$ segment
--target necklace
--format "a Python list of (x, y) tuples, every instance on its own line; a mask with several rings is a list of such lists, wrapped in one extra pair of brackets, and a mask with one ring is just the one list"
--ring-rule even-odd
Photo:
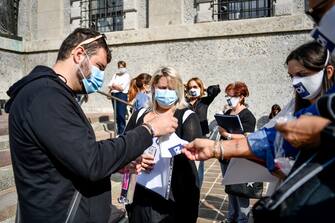
[(59, 74), (55, 74), (66, 84), (67, 84), (67, 79), (63, 76)]

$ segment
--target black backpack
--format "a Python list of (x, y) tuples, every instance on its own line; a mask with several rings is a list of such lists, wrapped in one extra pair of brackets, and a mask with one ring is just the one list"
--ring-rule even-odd
[(255, 223), (272, 223), (283, 222), (288, 223), (305, 222), (334, 222), (335, 204), (335, 148), (331, 148), (332, 145), (328, 145), (329, 148), (320, 148), (316, 151), (301, 151), (297, 158), (292, 170), (287, 178), (271, 197), (262, 198), (253, 207), (252, 212)]

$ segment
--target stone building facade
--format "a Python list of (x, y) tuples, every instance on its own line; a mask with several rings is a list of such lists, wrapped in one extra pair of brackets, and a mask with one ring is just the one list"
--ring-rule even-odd
[[(283, 105), (292, 97), (293, 92), (284, 62), (286, 57), (291, 50), (310, 39), (308, 34), (312, 27), (312, 23), (304, 14), (304, 0), (284, 0), (270, 1), (273, 5), (272, 15), (268, 17), (239, 19), (235, 20), (221, 21), (220, 17), (217, 12), (217, 0), (125, 0), (116, 2), (122, 2), (120, 26), (122, 30), (113, 32), (105, 32), (113, 57), (111, 64), (107, 67), (104, 88), (105, 92), (112, 74), (116, 72), (116, 61), (121, 60), (126, 60), (130, 74), (134, 76), (142, 72), (153, 73), (159, 66), (168, 65), (178, 69), (185, 83), (191, 77), (197, 76), (204, 80), (206, 86), (214, 84), (220, 84), (223, 90), (228, 83), (239, 80), (244, 82), (249, 86), (251, 95), (246, 101), (257, 118), (269, 113), (271, 105), (275, 103)], [(40, 64), (52, 66), (55, 61), (58, 49), (63, 39), (76, 27), (93, 25), (89, 21), (85, 23), (85, 5), (90, 0), (19, 0), (17, 35), (0, 34), (0, 99), (8, 99), (5, 92), (11, 84), (25, 75), (35, 66)], [(106, 98), (98, 94), (90, 95), (89, 102), (83, 106), (86, 111), (112, 111), (112, 106)], [(213, 119), (213, 114), (224, 107), (224, 93), (221, 93), (215, 100), (210, 108), (209, 119)]]

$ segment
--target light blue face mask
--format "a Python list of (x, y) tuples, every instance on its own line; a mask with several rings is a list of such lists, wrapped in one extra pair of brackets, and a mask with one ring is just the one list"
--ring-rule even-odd
[(177, 94), (175, 90), (164, 89), (160, 89), (156, 88), (155, 90), (154, 97), (155, 101), (157, 102), (160, 107), (165, 108), (169, 108), (173, 105), (174, 105), (178, 98)]
[(96, 92), (102, 88), (104, 77), (104, 71), (102, 71), (97, 67), (92, 65), (91, 68), (91, 74), (89, 78), (85, 78), (82, 80), (85, 88), (86, 93), (88, 94)]
[(86, 92), (88, 94), (96, 92), (102, 88), (104, 77), (104, 71), (102, 71), (97, 67), (93, 65), (91, 65), (91, 74), (89, 78), (86, 78), (83, 73), (79, 65), (79, 69), (83, 77), (82, 81)]

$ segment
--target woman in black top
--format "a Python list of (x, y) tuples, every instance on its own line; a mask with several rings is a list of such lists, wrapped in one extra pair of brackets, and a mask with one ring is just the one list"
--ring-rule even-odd
[[(139, 222), (143, 223), (158, 222), (184, 222), (195, 223), (198, 216), (198, 211), (200, 192), (198, 184), (198, 177), (196, 167), (194, 161), (189, 161), (183, 153), (172, 158), (168, 163), (172, 169), (171, 186), (167, 193), (163, 196), (155, 191), (156, 188), (150, 189), (138, 183), (135, 189), (133, 203), (127, 207), (129, 222)], [(138, 117), (139, 111), (135, 112), (132, 116), (126, 128), (126, 131), (134, 128), (147, 120), (166, 112), (175, 111), (175, 116), (178, 120), (178, 127), (175, 132), (177, 136), (185, 140), (190, 141), (201, 136), (201, 129), (197, 115), (189, 109), (185, 108), (184, 97), (184, 88), (180, 77), (173, 68), (167, 67), (163, 67), (156, 72), (152, 79), (153, 105)], [(161, 157), (159, 142), (160, 138), (153, 138), (153, 145), (157, 143), (157, 149), (154, 157), (146, 153), (142, 155), (142, 166), (146, 166), (146, 170), (157, 168), (162, 162), (166, 162), (166, 158)], [(138, 182), (141, 176), (138, 176)], [(155, 159), (155, 164), (152, 163)], [(162, 167), (166, 170), (165, 166)], [(141, 174), (147, 174), (142, 172)]]
[[(199, 78), (195, 77), (196, 78), (192, 78), (187, 82), (186, 87), (188, 98), (189, 108), (193, 110), (198, 116), (200, 120), (201, 129), (202, 131), (202, 135), (205, 136), (209, 133), (209, 130), (207, 116), (208, 108), (215, 98), (220, 92), (221, 91), (219, 85), (215, 85), (209, 86), (206, 91), (203, 83)], [(207, 93), (207, 95), (205, 95), (205, 90)]]
[[(245, 134), (252, 132), (254, 132), (255, 128), (256, 120), (254, 116), (251, 112), (246, 106), (245, 102), (245, 98), (249, 96), (249, 92), (246, 84), (242, 82), (236, 82), (228, 85), (225, 90), (227, 103), (230, 108), (224, 113), (227, 115), (238, 115), (241, 121), (244, 133)], [(248, 223), (249, 203), (249, 198), (241, 197), (234, 195), (228, 194), (228, 211), (227, 218), (226, 222), (230, 223), (231, 222), (244, 223)], [(219, 127), (219, 131), (222, 137), (226, 138), (228, 140), (240, 138), (246, 135), (240, 134), (232, 134), (228, 132), (223, 128)], [(227, 164), (222, 164), (223, 175)]]
[[(219, 85), (215, 85), (209, 86), (206, 91), (202, 82), (199, 78), (195, 77), (189, 80), (186, 85), (188, 100), (189, 108), (195, 112), (198, 115), (200, 122), (202, 132), (202, 136), (205, 137), (209, 132), (208, 122), (207, 115), (209, 106), (220, 92), (221, 91)], [(201, 188), (204, 172), (204, 161), (200, 161), (198, 169), (199, 179), (199, 184)], [(205, 91), (208, 93), (205, 96)]]

